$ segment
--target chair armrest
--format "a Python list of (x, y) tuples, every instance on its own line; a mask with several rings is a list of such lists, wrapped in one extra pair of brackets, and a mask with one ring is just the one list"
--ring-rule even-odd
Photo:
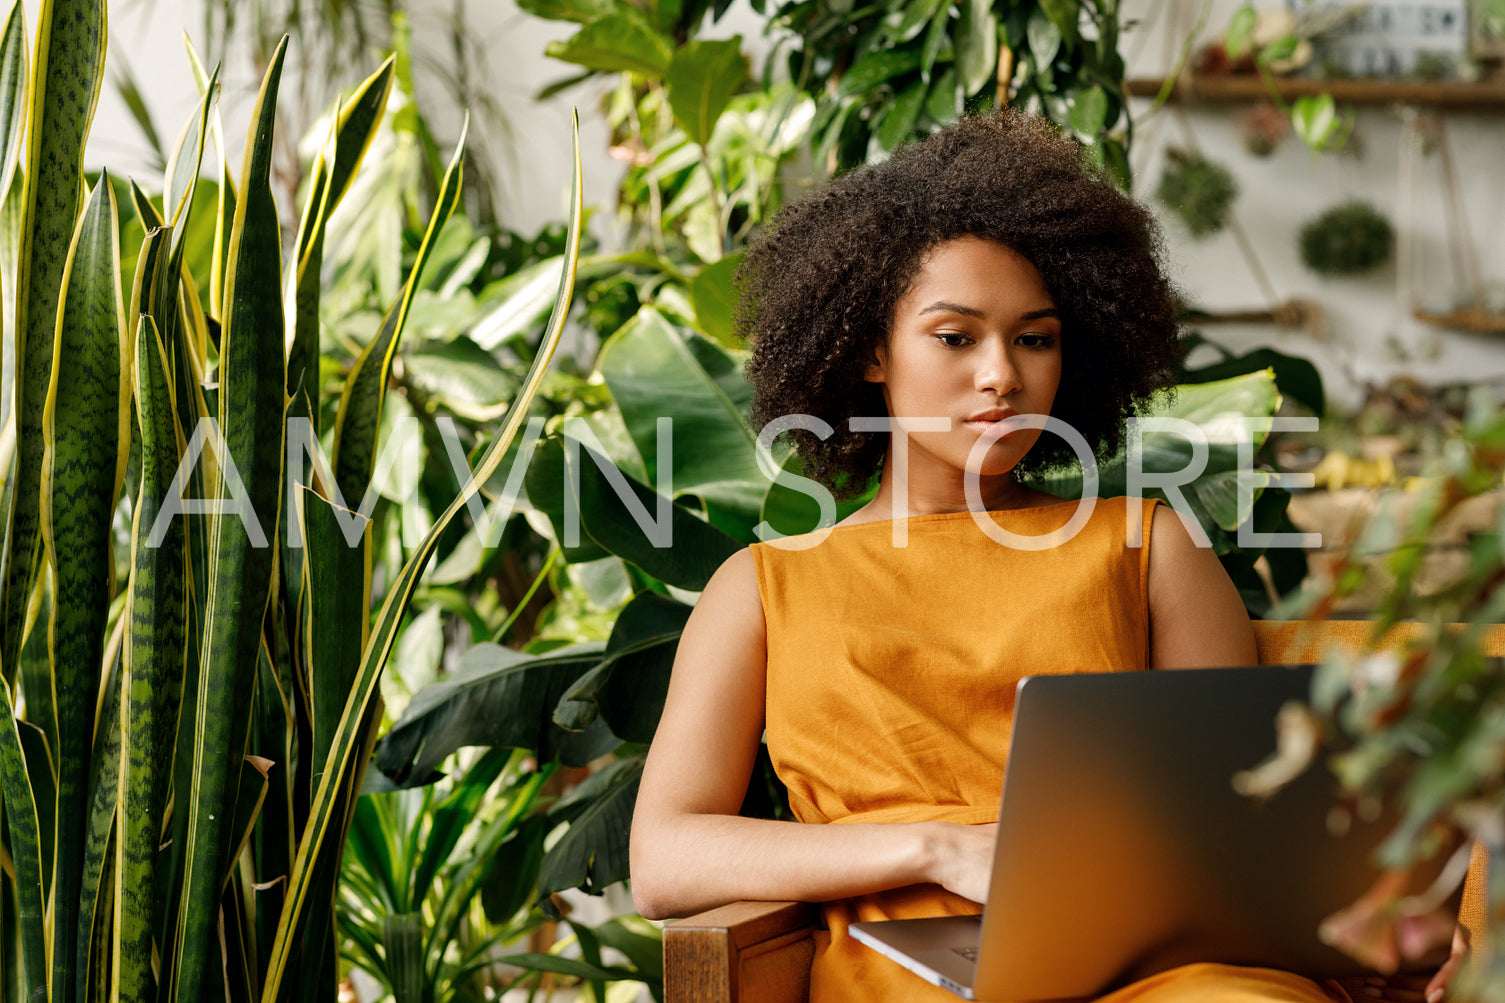
[(813, 936), (819, 919), (818, 907), (808, 903), (743, 901), (733, 903), (674, 922), (664, 930), (665, 1003), (802, 1003), (808, 998), (810, 967), (815, 948)]

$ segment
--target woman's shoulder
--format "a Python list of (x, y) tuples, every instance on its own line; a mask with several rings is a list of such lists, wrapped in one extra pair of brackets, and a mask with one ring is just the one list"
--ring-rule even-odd
[(694, 606), (704, 616), (709, 613), (744, 618), (755, 617), (761, 624), (762, 614), (758, 571), (753, 547), (745, 547), (729, 556), (713, 574)]

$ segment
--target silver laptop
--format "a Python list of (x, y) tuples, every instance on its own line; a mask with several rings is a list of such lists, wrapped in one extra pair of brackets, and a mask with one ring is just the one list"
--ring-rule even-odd
[[(1356, 900), (1378, 877), (1372, 852), (1395, 825), (1393, 814), (1352, 824), (1340, 835), (1330, 830), (1337, 785), (1327, 768), (1316, 765), (1267, 802), (1234, 793), (1231, 777), (1263, 761), (1274, 748), (1274, 718), (1284, 702), (1308, 698), (1312, 669), (1263, 667), (1030, 677), (1020, 682), (991, 880), (984, 915), (852, 924), (851, 935), (926, 979), (970, 1000), (1028, 1000), (1091, 996), (1181, 964), (1204, 961), (1277, 968), (1320, 978), (1371, 973), (1317, 938), (1322, 919)], [(1447, 955), (1445, 947), (1414, 969), (1434, 968)], [(1418, 889), (1441, 871), (1419, 867)]]

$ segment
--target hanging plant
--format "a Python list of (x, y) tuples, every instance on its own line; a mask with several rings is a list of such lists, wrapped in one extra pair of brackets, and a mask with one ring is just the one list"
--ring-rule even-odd
[(1353, 200), (1328, 210), (1303, 226), (1299, 236), (1300, 255), (1305, 265), (1317, 274), (1333, 276), (1360, 274), (1376, 267), (1389, 258), (1394, 241), (1394, 232), (1389, 222), (1370, 204), (1361, 200)]
[(1193, 238), (1203, 239), (1225, 228), (1238, 188), (1229, 169), (1195, 152), (1174, 148), (1167, 151), (1168, 161), (1156, 192), (1157, 198), (1180, 217)]
[(1244, 147), (1253, 156), (1266, 157), (1273, 153), (1280, 143), (1292, 131), (1287, 116), (1272, 104), (1265, 102), (1255, 106), (1240, 118), (1239, 125)]

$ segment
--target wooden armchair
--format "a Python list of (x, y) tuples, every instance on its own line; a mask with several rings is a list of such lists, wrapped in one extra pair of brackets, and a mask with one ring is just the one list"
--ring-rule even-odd
[[(730, 904), (678, 921), (666, 928), (664, 936), (665, 1003), (804, 1003), (808, 1000), (810, 967), (815, 951), (814, 934), (820, 921), (819, 909), (810, 903), (749, 901)], [(1324, 649), (1332, 645), (1356, 648), (1364, 642), (1370, 623), (1358, 621), (1258, 621), (1254, 623), (1260, 661), (1264, 664), (1292, 664), (1319, 660)], [(1481, 946), (1487, 926), (1484, 895), (1486, 859), (1480, 846), (1475, 847), (1459, 917), (1472, 933), (1476, 949)], [(1486, 641), (1491, 654), (1505, 656), (1505, 628), (1494, 628)], [(1401, 624), (1387, 637), (1387, 643), (1402, 644), (1421, 628), (1416, 624)]]

